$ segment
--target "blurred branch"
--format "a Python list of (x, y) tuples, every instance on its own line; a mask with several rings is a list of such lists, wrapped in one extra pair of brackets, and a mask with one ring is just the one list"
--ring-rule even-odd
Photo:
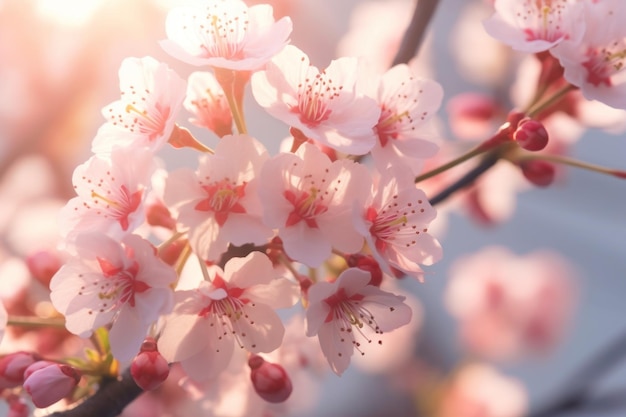
[(493, 167), (500, 158), (500, 153), (496, 151), (492, 151), (483, 157), (480, 163), (457, 181), (430, 199), (429, 200), (433, 206), (442, 202), (456, 192), (473, 184), (476, 179)]
[[(613, 369), (619, 363), (626, 358), (626, 331), (599, 351), (595, 356), (573, 375), (566, 380), (566, 388), (561, 396), (554, 402), (541, 409), (529, 414), (528, 417), (553, 417), (565, 412), (584, 408), (606, 406), (610, 403), (613, 408), (616, 404), (616, 398), (611, 398), (615, 396), (608, 396), (592, 400), (589, 399), (590, 390), (595, 382), (607, 372)], [(621, 398), (618, 398), (619, 406), (626, 406), (626, 398), (621, 392)]]
[(410, 23), (404, 35), (399, 49), (393, 61), (392, 66), (403, 63), (407, 63), (417, 54), (422, 43), (427, 28), (433, 16), (439, 1), (440, 0), (418, 0)]
[(60, 412), (53, 413), (48, 417), (115, 417), (122, 413), (125, 407), (128, 405), (144, 392), (141, 388), (136, 385), (130, 373), (130, 367), (121, 374), (121, 379), (110, 381), (103, 383), (98, 391), (93, 395), (72, 409)]

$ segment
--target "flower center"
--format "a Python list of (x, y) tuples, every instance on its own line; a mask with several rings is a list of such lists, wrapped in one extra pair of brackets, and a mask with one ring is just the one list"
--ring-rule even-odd
[(610, 47), (606, 47), (599, 49), (595, 49), (589, 48), (587, 55), (590, 58), (582, 64), (587, 71), (587, 82), (597, 87), (603, 84), (609, 87), (613, 85), (611, 77), (617, 73), (622, 71), (626, 62), (626, 40), (612, 43)]
[(290, 110), (299, 114), (300, 121), (309, 128), (314, 128), (329, 118), (332, 110), (329, 108), (332, 100), (339, 96), (342, 86), (334, 86), (331, 79), (323, 72), (316, 74), (312, 82), (310, 78), (305, 78), (304, 83), (298, 84), (298, 106)]
[(323, 204), (317, 199), (319, 190), (315, 187), (311, 187), (309, 192), (301, 192), (298, 196), (294, 191), (288, 190), (284, 191), (284, 197), (293, 205), (294, 209), (288, 216), (285, 226), (293, 226), (301, 221), (305, 221), (309, 227), (314, 228), (318, 227), (315, 217), (327, 211), (328, 207)]
[(239, 201), (245, 194), (246, 182), (239, 185), (233, 183), (227, 179), (215, 182), (209, 185), (202, 185), (207, 197), (196, 204), (195, 209), (199, 211), (209, 211), (214, 212), (217, 223), (221, 226), (225, 223), (230, 213), (246, 213), (246, 211)]
[(129, 226), (129, 215), (137, 210), (142, 200), (142, 190), (135, 191), (134, 193), (130, 193), (126, 185), (122, 185), (120, 188), (116, 199), (104, 196), (92, 190), (91, 197), (95, 205), (98, 206), (100, 201), (106, 203), (107, 213), (104, 213), (105, 217), (111, 217), (117, 220), (124, 231), (128, 230)]

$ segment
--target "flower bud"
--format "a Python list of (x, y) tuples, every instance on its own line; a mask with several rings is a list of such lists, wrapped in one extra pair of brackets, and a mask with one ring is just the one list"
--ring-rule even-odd
[(347, 259), (348, 266), (352, 267), (356, 267), (370, 273), (371, 277), (370, 281), (367, 285), (373, 285), (379, 287), (381, 283), (383, 278), (383, 274), (381, 269), (377, 261), (370, 255), (356, 254), (351, 254)]
[(547, 145), (549, 136), (547, 131), (542, 123), (532, 119), (525, 119), (520, 122), (513, 135), (514, 140), (524, 149), (531, 151), (538, 151), (544, 149)]
[(12, 388), (22, 385), (24, 381), (24, 372), (28, 367), (39, 360), (38, 355), (28, 352), (16, 352), (0, 358), (0, 390), (7, 388)]
[(292, 390), (292, 384), (290, 379), (283, 367), (277, 364), (267, 362), (261, 357), (257, 355), (252, 355), (247, 363), (251, 369), (251, 380), (254, 388), (258, 395), (265, 400), (272, 403), (278, 403), (286, 401), (291, 394)]
[(155, 339), (151, 337), (147, 337), (142, 344), (139, 354), (133, 360), (130, 370), (132, 376), (136, 384), (145, 391), (154, 390), (166, 380), (169, 374), (169, 366), (167, 362), (158, 351)]
[(522, 172), (526, 179), (535, 185), (542, 187), (545, 187), (549, 185), (553, 182), (555, 175), (555, 169), (553, 165), (544, 161), (536, 160), (522, 162), (520, 165)]
[(48, 287), (51, 280), (55, 273), (59, 270), (62, 265), (62, 260), (57, 252), (49, 250), (43, 250), (30, 254), (26, 259), (26, 264), (32, 276), (45, 286)]
[(74, 368), (68, 365), (41, 361), (35, 363), (25, 371), (24, 389), (30, 395), (35, 406), (39, 408), (44, 408), (49, 406), (69, 395), (79, 382), (81, 377), (78, 371)]
[(152, 226), (160, 226), (170, 230), (175, 230), (176, 226), (176, 222), (173, 218), (168, 208), (167, 208), (162, 202), (158, 201), (146, 207), (146, 222)]

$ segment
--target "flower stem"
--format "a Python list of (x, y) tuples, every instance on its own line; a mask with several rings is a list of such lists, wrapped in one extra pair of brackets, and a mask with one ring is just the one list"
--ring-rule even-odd
[(10, 315), (8, 319), (7, 325), (11, 326), (32, 327), (48, 327), (65, 328), (65, 319), (60, 317), (55, 317), (45, 318), (34, 316), (20, 316)]
[(548, 162), (570, 166), (604, 174), (623, 179), (626, 179), (626, 171), (617, 170), (611, 169), (601, 166), (588, 163), (574, 159), (556, 155), (530, 153), (517, 157), (516, 161), (540, 160)]
[(465, 174), (464, 176), (454, 183), (429, 200), (432, 206), (434, 206), (442, 202), (458, 191), (470, 185), (478, 178), (492, 167), (494, 166), (501, 156), (500, 152), (494, 151), (485, 156), (481, 162), (474, 168)]
[(200, 258), (198, 258), (198, 262), (199, 262), (202, 273), (204, 280), (210, 283), (212, 281), (209, 274), (207, 266), (205, 262), (205, 261)]
[(417, 183), (435, 176), (448, 170), (468, 160), (485, 152), (491, 148), (486, 147), (481, 144), (464, 154), (445, 164), (438, 167), (415, 178), (414, 182)]
[(243, 94), (237, 94), (237, 84), (236, 80), (237, 76), (236, 72), (233, 70), (218, 68), (214, 68), (215, 75), (218, 82), (221, 86), (229, 104), (237, 130), (239, 134), (247, 134), (247, 130), (243, 113)]
[(564, 97), (568, 93), (577, 89), (577, 87), (568, 83), (567, 85), (560, 89), (547, 99), (545, 101), (534, 104), (526, 113), (529, 118), (532, 118), (543, 111), (556, 103)]

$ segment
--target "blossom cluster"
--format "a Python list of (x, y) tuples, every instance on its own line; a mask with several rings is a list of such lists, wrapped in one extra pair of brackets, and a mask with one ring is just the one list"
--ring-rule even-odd
[[(433, 142), (430, 123), (442, 101), (443, 91), (436, 82), (416, 77), (406, 65), (396, 66), (381, 76), (367, 70), (366, 62), (350, 57), (339, 58), (322, 70), (311, 65), (306, 54), (288, 43), (292, 21), (286, 17), (275, 22), (270, 5), (246, 6), (243, 2), (231, 0), (174, 8), (166, 20), (167, 39), (161, 44), (172, 56), (201, 69), (185, 80), (167, 66), (150, 57), (124, 59), (119, 71), (120, 98), (101, 110), (106, 120), (92, 142), (93, 157), (76, 168), (72, 180), (76, 194), (60, 212), (62, 246), (70, 258), (50, 281), (52, 305), (65, 317), (68, 331), (85, 338), (104, 325), (108, 329), (112, 355), (127, 364), (147, 343), (170, 363), (179, 363), (192, 381), (201, 382), (221, 375), (228, 367), (237, 349), (252, 355), (269, 353), (281, 347), (286, 329), (276, 309), (290, 308), (301, 300), (307, 337), (316, 337), (331, 370), (340, 375), (348, 368), (353, 353), (365, 354), (370, 344), (382, 344), (386, 333), (409, 323), (412, 315), (404, 296), (381, 290), (381, 278), (404, 273), (422, 281), (424, 265), (431, 265), (442, 257), (441, 245), (427, 231), (436, 214), (425, 193), (414, 186), (414, 176), (439, 147)], [(293, 138), (292, 150), (270, 155), (265, 145), (247, 132), (241, 109), (245, 85), (249, 82), (255, 101), (271, 115), (286, 123)], [(196, 167), (167, 170), (158, 158), (164, 146), (195, 148), (199, 154)], [(213, 150), (176, 122), (184, 108), (193, 114), (192, 123), (221, 137)], [(251, 360), (253, 375), (266, 368)]]
[(626, 107), (626, 73), (624, 67), (626, 60), (626, 28), (621, 24), (626, 16), (622, 1), (616, 0), (526, 0), (522, 1), (508, 0), (495, 0), (495, 14), (485, 22), (485, 28), (490, 35), (520, 51), (534, 53), (546, 51), (558, 59), (564, 70), (564, 78), (570, 83), (578, 87), (587, 99), (601, 101), (613, 107), (622, 109)]
[[(148, 56), (125, 58), (119, 69), (119, 99), (101, 109), (104, 120), (91, 144), (91, 157), (72, 172), (73, 196), (60, 211), (59, 226), (66, 261), (49, 280), (51, 302), (71, 334), (97, 341), (98, 353), (88, 353), (92, 362), (53, 363), (35, 354), (20, 352), (0, 358), (0, 389), (23, 386), (37, 407), (46, 407), (71, 394), (81, 380), (81, 370), (114, 377), (119, 366), (127, 367), (139, 388), (153, 390), (175, 372), (182, 387), (219, 409), (235, 389), (248, 395), (240, 415), (269, 415), (262, 410), (288, 399), (305, 370), (314, 373), (329, 369), (340, 377), (354, 361), (368, 361), (398, 340), (410, 350), (420, 316), (419, 304), (395, 285), (398, 278), (407, 276), (424, 283), (428, 267), (442, 259), (442, 246), (430, 230), (438, 214), (433, 206), (446, 196), (431, 194), (452, 167), (474, 156), (486, 154), (482, 164), (500, 161), (535, 185), (547, 186), (555, 176), (551, 166), (531, 156), (542, 150), (558, 155), (559, 143), (544, 125), (558, 100), (578, 89), (587, 100), (597, 100), (619, 109), (626, 108), (624, 13), (617, 0), (495, 0), (495, 14), (483, 24), (489, 34), (518, 50), (538, 55), (543, 67), (535, 85), (538, 94), (508, 116), (495, 135), (453, 163), (443, 164), (434, 122), (444, 96), (438, 82), (418, 76), (414, 67), (401, 63), (379, 74), (364, 58), (340, 57), (323, 69), (313, 66), (308, 55), (290, 42), (292, 23), (288, 16), (276, 20), (270, 5), (249, 6), (242, 0), (204, 0), (170, 10), (165, 23), (166, 38), (160, 45), (179, 64), (192, 68), (186, 80), (165, 63)], [(574, 299), (564, 278), (571, 272), (553, 257), (540, 255), (518, 258), (505, 250), (491, 249), (456, 264), (446, 296), (449, 310), (461, 323), (461, 340), (474, 352), (494, 359), (549, 348), (559, 337)], [(484, 390), (471, 390), (477, 379), (500, 388), (517, 416), (524, 411), (524, 398), (516, 385), (479, 366), (469, 366), (451, 386), (451, 396), (463, 398), (441, 406), (441, 416), (459, 416), (465, 402), (494, 416), (507, 413), (489, 402)], [(248, 91), (260, 109), (285, 124), (285, 135), (264, 143), (247, 128), (243, 98)], [(499, 177), (489, 183), (490, 194), (501, 206), (510, 206), (507, 193), (518, 186), (498, 167), (481, 179)], [(167, 147), (194, 151), (194, 165), (171, 170), (161, 158)], [(486, 212), (480, 184), (466, 195), (470, 210), (487, 221), (497, 217)], [(0, 303), (0, 323), (7, 319)], [(179, 124), (186, 115), (191, 126)]]

